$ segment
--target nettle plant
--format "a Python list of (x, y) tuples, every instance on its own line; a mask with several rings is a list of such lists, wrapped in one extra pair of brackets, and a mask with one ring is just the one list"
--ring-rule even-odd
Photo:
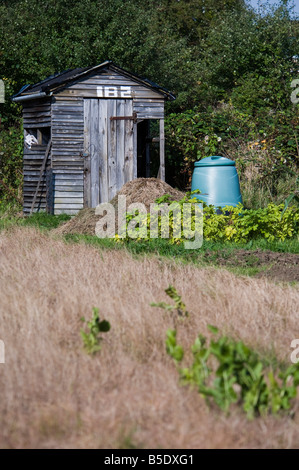
[(105, 333), (109, 331), (111, 327), (109, 322), (106, 320), (100, 320), (99, 315), (99, 308), (94, 307), (92, 310), (93, 312), (92, 318), (90, 321), (86, 321), (84, 317), (80, 318), (82, 322), (87, 324), (88, 332), (81, 328), (80, 333), (84, 344), (84, 348), (87, 353), (92, 355), (99, 351), (100, 351), (102, 338), (99, 333)]
[(167, 330), (166, 347), (167, 354), (172, 357), (176, 364), (182, 384), (196, 387), (198, 391), (206, 400), (209, 405), (215, 404), (227, 413), (233, 403), (240, 405), (246, 413), (249, 419), (270, 413), (275, 414), (282, 412), (288, 412), (292, 416), (293, 412), (291, 408), (292, 399), (296, 397), (299, 380), (299, 364), (293, 364), (288, 367), (278, 367), (274, 370), (262, 360), (258, 353), (252, 350), (241, 341), (237, 341), (226, 336), (220, 335), (216, 327), (209, 325), (209, 329), (214, 335), (218, 335), (207, 344), (207, 339), (199, 333), (191, 347), (192, 357), (192, 364), (186, 367), (179, 367), (184, 357), (184, 348), (177, 343), (177, 330)]

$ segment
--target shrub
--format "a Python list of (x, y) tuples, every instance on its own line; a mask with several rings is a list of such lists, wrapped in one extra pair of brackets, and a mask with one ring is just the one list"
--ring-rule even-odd
[(279, 240), (283, 241), (288, 238), (292, 238), (298, 231), (299, 217), (298, 211), (293, 207), (288, 207), (283, 214), (284, 204), (277, 205), (270, 203), (267, 207), (256, 210), (252, 209), (246, 209), (240, 204), (236, 207), (231, 207), (227, 206), (223, 209), (222, 214), (217, 214), (212, 206), (209, 206), (204, 209), (204, 238), (208, 240), (219, 241), (231, 241), (244, 243), (251, 240), (259, 238), (264, 238), (270, 241)]
[[(299, 128), (299, 117), (297, 109), (276, 110), (260, 108), (258, 114), (253, 115), (248, 111), (237, 109), (231, 101), (219, 103), (217, 107), (202, 110), (199, 106), (178, 114), (174, 113), (167, 116), (165, 122), (167, 144), (166, 155), (168, 165), (167, 172), (172, 184), (181, 187), (190, 187), (192, 174), (194, 167), (194, 162), (208, 156), (215, 155), (222, 155), (235, 161), (241, 182), (250, 180), (250, 185), (255, 189), (265, 188), (272, 201), (276, 201), (279, 196), (279, 184), (282, 180), (289, 179), (296, 170), (299, 149), (297, 136)], [(248, 168), (254, 168), (254, 172), (249, 179)]]
[(0, 133), (0, 209), (9, 202), (16, 202), (20, 204), (22, 201), (22, 189), (23, 173), (22, 175), (23, 139), (22, 130), (16, 125), (15, 127), (11, 127), (7, 129), (2, 129)]

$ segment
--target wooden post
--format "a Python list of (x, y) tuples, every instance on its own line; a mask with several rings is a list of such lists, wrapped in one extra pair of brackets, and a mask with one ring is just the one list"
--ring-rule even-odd
[(146, 120), (146, 127), (147, 125), (146, 134), (146, 169), (145, 174), (146, 178), (149, 178), (150, 176), (150, 120)]
[(137, 128), (138, 124), (134, 122), (133, 127), (133, 179), (136, 179), (137, 177), (137, 131), (138, 133)]
[(84, 208), (92, 207), (91, 206), (91, 199), (90, 178), (90, 155), (89, 153), (85, 153), (84, 155), (83, 153), (84, 163), (84, 175), (83, 179), (84, 195), (83, 200)]
[(54, 178), (53, 169), (51, 168), (46, 171), (46, 212), (50, 214), (54, 214)]
[(42, 145), (42, 133), (40, 129), (37, 129), (37, 137), (38, 145)]
[(160, 119), (160, 165), (159, 176), (162, 181), (165, 181), (165, 146), (164, 127), (164, 119)]
[(89, 146), (90, 164), (90, 207), (95, 208), (99, 203), (99, 150), (98, 146), (99, 118), (99, 100), (90, 100), (89, 128), (90, 148)]

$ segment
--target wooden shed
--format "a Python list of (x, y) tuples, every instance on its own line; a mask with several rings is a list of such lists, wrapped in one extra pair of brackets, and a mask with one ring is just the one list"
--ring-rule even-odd
[(136, 178), (150, 176), (150, 147), (149, 120), (159, 120), (159, 130), (155, 140), (159, 145), (159, 172), (156, 176), (165, 180), (164, 147), (164, 102), (175, 98), (169, 91), (146, 79), (141, 78), (108, 61), (96, 66), (71, 70), (52, 76), (37, 84), (24, 86), (12, 99), (23, 105), (24, 145), (24, 213), (42, 210), (56, 214), (64, 213), (74, 214), (84, 207), (94, 207), (101, 202), (109, 202), (126, 182)]

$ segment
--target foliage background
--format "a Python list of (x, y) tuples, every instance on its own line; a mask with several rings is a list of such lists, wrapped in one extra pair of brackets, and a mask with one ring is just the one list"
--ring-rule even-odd
[(26, 83), (34, 83), (54, 73), (71, 68), (89, 66), (109, 59), (121, 66), (157, 82), (172, 91), (178, 98), (167, 106), (166, 136), (167, 148), (167, 181), (183, 189), (189, 189), (194, 160), (217, 153), (236, 160), (245, 204), (250, 208), (264, 206), (270, 202), (281, 202), (294, 188), (299, 153), (298, 138), (298, 106), (291, 102), (291, 81), (298, 76), (299, 65), (295, 58), (299, 49), (299, 21), (293, 14), (288, 2), (281, 1), (274, 8), (267, 4), (257, 13), (242, 0), (109, 0), (58, 0), (54, 2), (47, 0), (2, 0), (0, 7), (0, 28), (2, 32), (0, 47), (0, 74), (5, 83), (6, 101), (0, 105), (0, 204), (21, 200), (22, 168), (22, 135), (20, 107), (8, 99)]

